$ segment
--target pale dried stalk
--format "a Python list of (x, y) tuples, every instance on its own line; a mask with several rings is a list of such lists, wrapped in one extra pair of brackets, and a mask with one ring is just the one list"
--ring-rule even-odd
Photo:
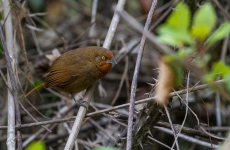
[[(71, 133), (69, 136), (66, 144), (64, 150), (72, 150), (78, 134), (82, 123), (85, 116), (87, 110), (86, 109), (84, 106), (81, 106), (79, 109), (78, 113), (75, 120), (72, 128)], [(88, 102), (89, 104), (90, 102), (90, 100), (94, 91), (94, 89), (96, 84), (94, 84), (90, 87), (89, 87), (85, 95), (83, 100)]]
[[(16, 140), (15, 133), (15, 106), (13, 96), (9, 88), (7, 92), (8, 108), (8, 122), (7, 137), (7, 141), (6, 143), (8, 150), (15, 150), (16, 143), (15, 138)], [(12, 21), (12, 17), (10, 11), (10, 4), (8, 0), (3, 0), (2, 3), (3, 3), (4, 13), (4, 18), (6, 19), (5, 24), (5, 38), (7, 47), (9, 51), (8, 52), (11, 58), (12, 58), (14, 52), (13, 51), (13, 43), (12, 45), (13, 37), (13, 32)], [(12, 90), (11, 82), (8, 73), (7, 78), (8, 84), (11, 88)], [(11, 61), (11, 66), (13, 66), (13, 61)]]
[[(34, 123), (23, 124), (20, 126), (16, 126), (16, 129), (20, 129), (29, 128), (31, 127), (44, 125), (58, 123), (66, 122), (71, 121), (75, 119), (74, 115), (73, 117), (71, 117), (60, 119), (55, 119), (47, 121), (43, 121)], [(86, 117), (90, 117), (113, 111), (123, 108), (125, 108), (129, 106), (129, 103), (125, 103), (127, 104), (124, 104), (101, 110), (100, 110), (86, 114)], [(201, 84), (203, 85), (195, 85), (195, 86), (188, 89), (189, 93), (197, 91), (202, 90), (209, 87), (211, 85), (205, 84)], [(176, 91), (172, 92), (169, 94), (171, 98), (172, 97), (182, 95), (187, 93), (187, 89), (183, 89), (185, 90)], [(143, 103), (147, 103), (147, 102), (155, 100), (155, 97), (150, 97), (141, 100), (135, 101), (135, 105), (141, 104)], [(223, 80), (219, 80), (214, 82), (214, 84), (218, 85), (219, 83), (220, 85), (226, 82)], [(7, 126), (0, 126), (0, 130), (6, 130), (7, 128)], [(44, 132), (44, 128), (42, 128), (43, 130)]]
[[(142, 58), (144, 47), (146, 39), (146, 35), (144, 34), (143, 33), (142, 37), (139, 50), (138, 49), (138, 54), (136, 63), (133, 77), (131, 89), (130, 98), (129, 115), (128, 123), (127, 138), (126, 150), (131, 150), (132, 148), (132, 140), (133, 122), (134, 109), (135, 103), (135, 96), (136, 92), (137, 82), (139, 71), (140, 66)], [(150, 10), (148, 14), (148, 15), (144, 29), (144, 31), (148, 31), (152, 18), (155, 7), (157, 3), (157, 0), (153, 0)]]
[(117, 6), (116, 5), (116, 10), (112, 19), (109, 29), (104, 42), (103, 47), (109, 49), (111, 45), (112, 41), (116, 31), (118, 23), (119, 23), (120, 17), (117, 13), (117, 11), (122, 11), (124, 7), (126, 0), (119, 0)]
[[(86, 114), (86, 108), (84, 107), (80, 107), (78, 114), (75, 120), (74, 125), (73, 125), (71, 134), (69, 136), (66, 144), (64, 150), (69, 150), (73, 149), (74, 144), (78, 134), (83, 120)], [(111, 24), (104, 43), (103, 46), (105, 48), (109, 49), (110, 46), (116, 30), (119, 20), (119, 16), (115, 13), (112, 20)], [(84, 100), (88, 102), (89, 104), (92, 95), (94, 91), (94, 89), (96, 85), (96, 83), (95, 83), (89, 88), (88, 88), (85, 94)], [(124, 5), (126, 1), (127, 0), (119, 0), (116, 9), (119, 10), (123, 10)]]
[(97, 10), (98, 0), (93, 0), (92, 9), (91, 23), (92, 25), (89, 31), (89, 36), (90, 38), (94, 37), (95, 33), (94, 31), (96, 23), (95, 24), (96, 18), (96, 14)]
[[(212, 148), (217, 149), (218, 147), (218, 145), (214, 144), (210, 145), (212, 144), (204, 141), (201, 141), (201, 140), (185, 135), (180, 133), (179, 135), (178, 133), (178, 137), (185, 140), (190, 142), (193, 143), (206, 147), (210, 148), (214, 149)], [(166, 128), (155, 126), (154, 129), (157, 129), (164, 132), (172, 135), (173, 134), (172, 130)], [(224, 150), (228, 150), (226, 149), (221, 149)]]

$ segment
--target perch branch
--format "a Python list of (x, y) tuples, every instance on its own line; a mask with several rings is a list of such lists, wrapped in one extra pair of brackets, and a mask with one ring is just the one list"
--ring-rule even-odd
[[(70, 134), (66, 144), (64, 150), (69, 150), (73, 148), (74, 144), (80, 129), (81, 125), (86, 113), (86, 108), (84, 107), (80, 107), (78, 114), (75, 120), (74, 125), (73, 125), (71, 134)], [(113, 38), (119, 21), (119, 16), (115, 13), (113, 17), (112, 21), (110, 25), (110, 27), (104, 42), (103, 47), (109, 49)], [(91, 97), (94, 91), (94, 89), (96, 85), (96, 83), (95, 83), (90, 87), (92, 88), (87, 89), (84, 99), (85, 100), (88, 102), (90, 102)], [(125, 0), (119, 0), (117, 6), (117, 10), (123, 10), (124, 4), (125, 4)]]
[[(56, 123), (60, 123), (74, 120), (76, 118), (74, 117), (68, 117), (70, 118), (58, 119), (52, 120), (39, 122), (35, 123), (23, 124), (20, 126), (16, 126), (15, 125), (16, 129), (28, 128), (30, 127), (43, 125)], [(85, 118), (86, 117), (90, 117), (98, 115), (109, 112), (114, 111), (119, 109), (124, 108), (129, 106), (129, 103), (125, 104), (124, 104), (117, 106), (116, 106), (109, 108), (93, 112), (86, 114)], [(204, 85), (199, 85), (195, 87), (192, 87), (188, 89), (189, 93), (192, 92), (205, 89), (206, 88), (210, 86), (207, 84), (202, 84)], [(135, 100), (135, 105), (145, 103), (151, 101), (155, 99), (155, 97), (151, 97), (144, 99), (136, 101)], [(187, 89), (182, 90), (178, 91), (177, 91), (170, 93), (170, 97), (171, 97), (184, 94), (187, 92)], [(219, 80), (213, 83), (217, 84), (222, 84), (226, 81), (222, 80)], [(0, 130), (4, 130), (7, 129), (7, 126), (0, 126)]]

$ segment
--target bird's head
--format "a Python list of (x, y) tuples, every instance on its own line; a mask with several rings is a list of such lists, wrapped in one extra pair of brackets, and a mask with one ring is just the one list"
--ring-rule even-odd
[(97, 50), (97, 54), (95, 58), (95, 61), (97, 66), (100, 71), (101, 72), (100, 77), (102, 77), (111, 70), (112, 67), (118, 63), (114, 60), (114, 56), (111, 51), (108, 50), (104, 48), (101, 48)]

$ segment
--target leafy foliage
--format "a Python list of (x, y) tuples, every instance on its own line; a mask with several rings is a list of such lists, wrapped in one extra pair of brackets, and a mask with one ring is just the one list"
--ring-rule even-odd
[(174, 13), (171, 13), (166, 21), (166, 23), (162, 25), (157, 29), (159, 34), (159, 40), (166, 44), (170, 45), (171, 46), (181, 46), (183, 43), (190, 44), (190, 45), (194, 43), (194, 41), (188, 31), (190, 23), (191, 13), (188, 6), (184, 3), (178, 3), (178, 4), (173, 12)]
[(205, 40), (206, 38), (211, 32), (215, 25), (217, 20), (216, 14), (214, 9), (210, 3), (205, 3), (201, 8), (197, 10), (194, 16), (193, 20), (193, 24), (191, 29), (191, 33), (193, 36), (194, 37), (201, 41)]
[(99, 147), (97, 148), (92, 149), (94, 150), (119, 150), (119, 149), (112, 147)]
[(229, 66), (222, 61), (218, 61), (215, 63), (214, 64), (211, 71), (204, 77), (205, 80), (209, 82), (213, 82), (216, 78), (218, 75), (226, 80), (226, 84), (229, 91), (230, 91), (230, 66)]
[(224, 22), (212, 35), (208, 38), (206, 42), (207, 42), (207, 46), (209, 47), (210, 46), (216, 42), (224, 38), (228, 35), (230, 34), (230, 22)]
[(44, 142), (40, 141), (35, 141), (33, 142), (27, 146), (26, 150), (46, 150), (46, 146)]
[(174, 11), (168, 18), (166, 22), (167, 25), (169, 26), (183, 30), (187, 31), (190, 25), (191, 15), (191, 13), (188, 6), (184, 3), (178, 3), (175, 10)]
[[(176, 6), (174, 11), (170, 14), (165, 23), (160, 26), (157, 30), (159, 37), (158, 39), (165, 44), (179, 48), (176, 54), (167, 56), (167, 60), (171, 62), (171, 64), (175, 63), (177, 65), (171, 66), (175, 72), (175, 76), (177, 76), (177, 82), (176, 80), (177, 86), (182, 80), (182, 76), (178, 76), (181, 72), (181, 66), (176, 63), (178, 60), (182, 60), (187, 58), (193, 53), (199, 53), (194, 60), (197, 67), (201, 69), (205, 67), (211, 58), (211, 56), (205, 53), (207, 49), (217, 42), (221, 40), (230, 34), (230, 22), (225, 22), (218, 28), (214, 30), (217, 22), (217, 16), (214, 8), (211, 3), (205, 3), (196, 11), (192, 20), (192, 24), (190, 24), (191, 17), (191, 13), (189, 8), (186, 3), (180, 2)], [(209, 81), (213, 80), (217, 73), (221, 73), (221, 76), (225, 79), (230, 83), (230, 67), (222, 62), (216, 62), (212, 67), (211, 71), (204, 77), (205, 81)], [(200, 51), (204, 54), (199, 55)]]

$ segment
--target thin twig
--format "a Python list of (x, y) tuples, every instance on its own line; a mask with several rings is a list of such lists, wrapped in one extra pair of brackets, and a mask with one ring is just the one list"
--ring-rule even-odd
[[(158, 140), (157, 140), (150, 136), (148, 136), (148, 138), (149, 140), (159, 144), (169, 149), (172, 149), (167, 145), (165, 144)], [(173, 148), (172, 150), (174, 150)]]
[[(210, 137), (212, 137), (219, 140), (223, 140), (223, 141), (227, 139), (225, 138), (219, 137), (210, 133), (209, 127), (208, 129), (209, 131), (207, 132), (200, 124), (199, 129), (202, 131), (204, 131), (202, 132)], [(211, 144), (212, 144), (212, 143), (211, 142)]]
[[(170, 7), (162, 14), (161, 14), (159, 18), (155, 21), (153, 25), (151, 25), (150, 30), (154, 30), (168, 15), (171, 11), (172, 10), (171, 5), (175, 5), (174, 4), (176, 0), (173, 1), (172, 3), (171, 1), (166, 4), (165, 3), (165, 7)], [(157, 14), (157, 11), (156, 12)]]
[(213, 0), (213, 1), (216, 5), (224, 14), (227, 19), (230, 20), (230, 16), (229, 12), (225, 9), (224, 8), (220, 3), (218, 0)]
[(107, 138), (109, 138), (115, 142), (117, 140), (109, 133), (107, 132), (109, 131), (107, 131), (100, 126), (97, 122), (90, 118), (89, 117), (89, 122), (95, 126), (97, 128), (104, 134), (107, 136), (109, 137)]
[(95, 144), (91, 142), (86, 141), (79, 139), (77, 139), (77, 143), (91, 148), (101, 147), (101, 145), (95, 143)]
[[(185, 114), (183, 121), (181, 125), (181, 127), (178, 132), (175, 139), (173, 144), (172, 147), (173, 148), (178, 137), (178, 133), (179, 135), (184, 125), (187, 118), (188, 111), (188, 107), (186, 107)], [(187, 90), (185, 103), (186, 103), (187, 106), (188, 104), (189, 98), (188, 100), (189, 96), (188, 98), (189, 94), (189, 90), (188, 92), (189, 87), (189, 83), (190, 79), (189, 81), (190, 73), (190, 72), (188, 69), (187, 83), (187, 89), (186, 87)]]
[[(183, 134), (179, 134), (178, 136), (183, 139), (190, 142), (201, 145), (206, 147), (211, 148), (213, 147), (213, 148), (217, 148), (219, 146), (215, 144), (213, 144), (212, 147), (211, 146), (211, 144), (207, 142), (205, 142), (195, 138), (193, 138)], [(169, 134), (173, 134), (173, 132), (169, 129), (161, 127), (159, 127), (155, 126), (154, 128)]]
[[(20, 102), (19, 103), (21, 107), (25, 112), (27, 115), (31, 117), (31, 119), (35, 121), (36, 122), (38, 122), (26, 109)], [(50, 133), (53, 132), (47, 128), (43, 125), (41, 126), (45, 129)]]
[[(199, 129), (195, 129), (187, 127), (182, 127), (181, 125), (177, 124), (173, 124), (174, 127), (177, 132), (178, 130), (178, 134), (181, 129), (181, 132), (192, 135), (203, 137), (209, 138), (210, 136), (216, 140), (219, 141), (223, 141), (227, 139), (225, 138), (211, 134), (206, 131), (207, 130), (209, 130), (209, 128), (206, 128), (206, 129), (203, 127)], [(171, 125), (168, 123), (159, 121), (156, 125), (162, 127), (168, 128), (171, 129)], [(223, 127), (223, 129), (229, 128), (228, 129), (230, 128), (228, 127)], [(225, 132), (227, 131), (229, 130), (225, 130)], [(207, 132), (208, 134), (205, 133)]]
[(3, 80), (9, 91), (10, 89), (11, 92), (12, 93), (10, 86), (7, 81), (7, 80), (4, 75), (1, 69), (0, 68), (0, 73)]
[[(18, 14), (16, 16), (18, 23), (19, 33), (21, 40), (22, 51), (26, 64), (27, 71), (29, 71), (29, 63), (26, 50), (25, 42), (22, 28), (21, 24), (22, 24), (20, 19), (19, 21), (19, 14), (16, 13), (16, 10), (15, 13), (16, 14)], [(22, 9), (24, 8), (20, 8)], [(22, 11), (24, 10), (20, 10)]]
[(139, 32), (144, 34), (148, 40), (150, 40), (154, 45), (155, 49), (159, 50), (161, 53), (166, 54), (173, 54), (174, 52), (168, 47), (160, 43), (157, 39), (155, 35), (153, 35), (150, 31), (146, 30), (145, 32), (143, 26), (139, 23), (132, 17), (126, 12), (123, 10), (124, 11), (119, 11), (118, 13), (121, 17), (121, 18), (125, 20), (128, 24)]
[[(201, 125), (198, 117), (194, 111), (188, 106), (188, 103), (186, 103), (183, 101), (186, 106), (191, 112), (194, 116), (196, 118), (198, 127), (203, 131), (203, 133), (210, 137), (212, 137), (219, 140), (225, 140), (225, 138), (219, 137), (214, 135), (210, 133), (210, 131), (209, 127), (207, 130), (209, 130), (209, 132), (206, 131)], [(176, 95), (182, 100), (183, 100), (179, 95), (177, 92)]]
[[(217, 92), (216, 91), (215, 98), (215, 106), (216, 120), (217, 126), (222, 126), (222, 121), (220, 109), (221, 109), (220, 94)], [(225, 62), (225, 59), (228, 48), (227, 49), (229, 42), (229, 36), (226, 36), (226, 38), (224, 40), (222, 48), (220, 57), (221, 61)], [(217, 79), (220, 79), (220, 76), (218, 76)], [(219, 132), (218, 135), (221, 135), (221, 132)]]
[[(18, 99), (17, 86), (15, 73), (14, 64), (16, 61), (14, 56), (13, 41), (13, 28), (11, 12), (11, 6), (9, 1), (8, 0), (4, 0), (3, 2), (4, 14), (4, 18), (6, 19), (5, 26), (6, 40), (5, 42), (3, 31), (1, 26), (0, 29), (0, 36), (2, 45), (7, 63), (8, 73), (8, 83), (11, 83), (11, 90), (8, 90), (8, 98), (7, 96), (8, 102), (8, 136), (7, 143), (8, 149), (15, 149), (15, 122), (16, 120), (16, 124), (20, 126), (21, 124), (21, 119), (19, 106)], [(22, 150), (22, 143), (21, 132), (18, 130), (17, 132), (18, 150)]]
[[(30, 136), (24, 141), (23, 142), (22, 147), (23, 145), (23, 149), (25, 147), (31, 142), (45, 130), (46, 129), (42, 128), (39, 130), (35, 133), (34, 133)], [(47, 126), (47, 128), (48, 128), (48, 127)]]
[[(23, 142), (23, 147), (27, 146), (31, 141), (32, 141), (43, 132), (46, 130), (43, 128), (42, 128), (40, 129), (34, 134), (27, 139)], [(59, 111), (60, 114), (61, 112), (61, 118), (62, 118), (68, 114), (76, 105), (73, 105), (69, 107), (67, 106), (63, 106)], [(50, 130), (52, 131), (53, 127), (56, 127), (55, 124), (46, 126)], [(58, 114), (56, 115), (55, 115), (54, 119), (60, 119), (58, 116), (60, 115)]]
[[(74, 117), (70, 117), (68, 118), (61, 119), (57, 119), (46, 121), (44, 121), (36, 123), (22, 124), (21, 126), (17, 126), (14, 128), (18, 129), (27, 128), (34, 126), (38, 126), (47, 124), (60, 123), (74, 120), (76, 118)], [(129, 103), (125, 104), (124, 104), (101, 110), (94, 112), (89, 113), (84, 117), (90, 117), (98, 115), (109, 112), (119, 109), (124, 108), (129, 106)], [(195, 86), (197, 87), (192, 87), (188, 89), (189, 93), (192, 92), (200, 90), (202, 90), (208, 87), (208, 84), (202, 84), (204, 85)], [(170, 96), (171, 97), (181, 95), (187, 93), (187, 89), (183, 89), (185, 90), (176, 91), (169, 94)], [(155, 97), (151, 97), (149, 98), (144, 99), (136, 101), (135, 100), (135, 105), (145, 103), (151, 101), (155, 99)], [(221, 84), (225, 82), (224, 80), (219, 80), (214, 83), (216, 84)], [(0, 126), (0, 130), (4, 130), (7, 129), (7, 126)], [(197, 118), (198, 120), (197, 116), (195, 116)], [(193, 111), (192, 113), (194, 113)], [(195, 115), (197, 114), (193, 114)]]
[[(47, 119), (49, 119), (49, 118), (45, 116), (38, 110), (37, 109), (28, 99), (23, 92), (23, 95), (28, 104), (39, 114), (43, 117)], [(22, 86), (20, 83), (20, 81), (18, 78), (18, 86), (21, 91), (23, 91)], [(18, 74), (22, 73), (20, 74), (26, 74), (19, 68), (17, 68), (18, 69), (16, 70), (21, 72), (19, 73)], [(33, 82), (29, 80), (27, 76), (26, 76), (29, 82), (31, 83)]]
[[(131, 88), (130, 98), (129, 115), (128, 124), (127, 135), (127, 139), (126, 150), (131, 150), (132, 148), (132, 137), (133, 121), (135, 101), (136, 89), (137, 85), (137, 81), (139, 73), (140, 66), (144, 49), (144, 47), (146, 39), (146, 35), (144, 34), (143, 33), (140, 45), (138, 52), (137, 60), (136, 63), (133, 78)], [(148, 14), (148, 15), (144, 29), (144, 32), (148, 30), (152, 19), (153, 13), (155, 9), (156, 3), (157, 5), (157, 0), (153, 0), (150, 10)]]
[[(164, 108), (168, 119), (170, 124), (173, 135), (175, 139), (175, 141), (173, 141), (177, 144), (176, 145), (177, 150), (180, 150), (177, 138), (176, 139), (177, 135), (177, 134), (174, 128), (170, 115), (168, 110), (166, 106), (164, 104)], [(170, 148), (173, 149), (173, 146)]]
[(111, 45), (112, 41), (116, 31), (118, 23), (119, 23), (120, 17), (117, 13), (117, 11), (122, 11), (124, 7), (126, 0), (119, 0), (116, 7), (116, 10), (112, 19), (109, 29), (107, 33), (106, 38), (104, 42), (103, 47), (109, 49)]
[(127, 75), (128, 69), (129, 58), (130, 57), (126, 56), (125, 61), (125, 65), (123, 73), (121, 79), (121, 81), (120, 81), (118, 89), (111, 103), (111, 105), (114, 105), (116, 101), (119, 96), (124, 82)]
[[(117, 63), (119, 64), (121, 61), (122, 60), (127, 56), (129, 55), (127, 54), (129, 54), (139, 45), (140, 41), (141, 40), (134, 40), (128, 44), (125, 45), (127, 45), (126, 49), (127, 49), (123, 54), (119, 55), (116, 59)], [(116, 64), (115, 67), (117, 66)]]
[(91, 23), (92, 25), (90, 29), (89, 30), (89, 36), (88, 34), (89, 38), (92, 38), (95, 34), (94, 30), (95, 28), (96, 14), (97, 10), (98, 0), (93, 0), (92, 8)]
[[(30, 28), (27, 26), (30, 30), (31, 31), (32, 37), (34, 41), (36, 48), (37, 51), (40, 56), (41, 54), (42, 56), (43, 52), (40, 47), (40, 44), (39, 44), (37, 36), (35, 30)], [(34, 25), (35, 27), (36, 25), (33, 20), (29, 17), (28, 16), (28, 21), (29, 23)]]
[[(73, 126), (71, 130), (71, 134), (69, 136), (66, 144), (64, 150), (69, 150), (73, 149), (74, 144), (80, 129), (82, 123), (85, 116), (87, 110), (86, 109), (84, 106), (80, 106), (78, 113), (74, 122)], [(90, 103), (90, 100), (94, 91), (94, 89), (96, 85), (97, 84), (93, 84), (92, 86), (88, 88), (85, 94), (83, 101), (88, 101), (86, 102)]]

